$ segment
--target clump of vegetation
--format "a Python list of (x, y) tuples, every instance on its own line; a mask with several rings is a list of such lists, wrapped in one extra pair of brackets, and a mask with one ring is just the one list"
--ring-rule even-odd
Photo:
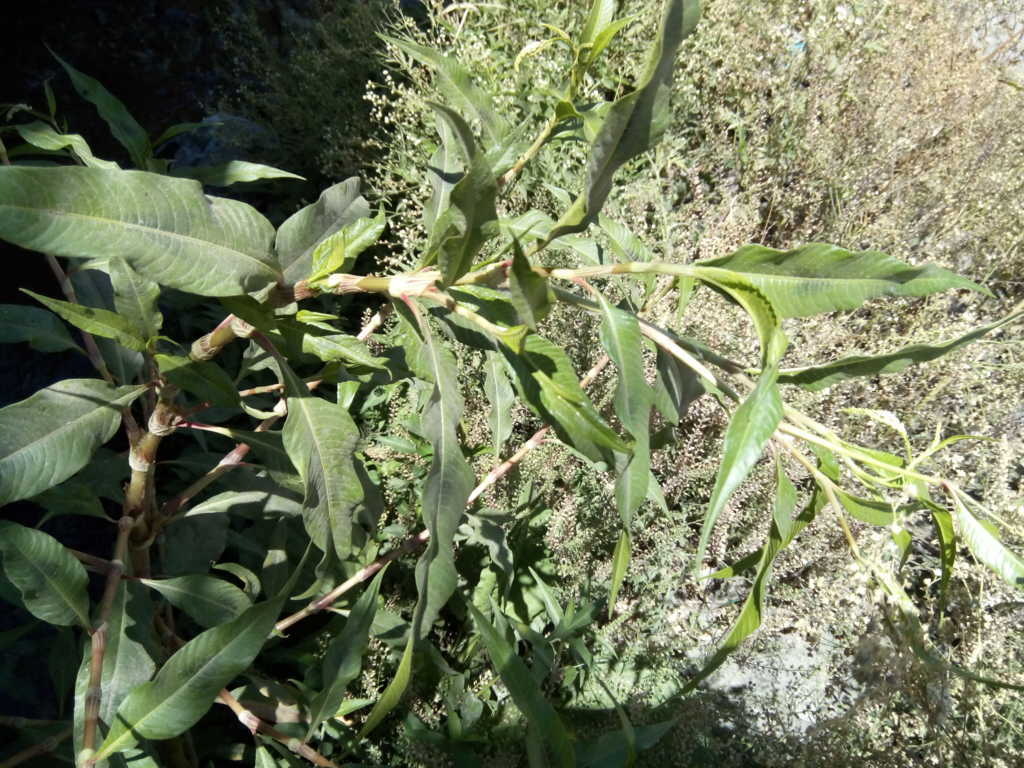
[[(802, 243), (802, 227), (839, 225), (840, 213), (889, 195), (870, 221), (939, 203), (930, 184), (861, 188), (869, 164), (831, 176), (838, 151), (800, 151), (807, 137), (871, 108), (846, 99), (859, 78), (814, 57), (828, 49), (852, 72), (873, 62), (858, 6), (779, 3), (776, 12), (803, 10), (788, 27), (726, 0), (712, 4), (698, 35), (699, 2), (675, 0), (623, 17), (612, 0), (595, 0), (588, 9), (560, 3), (519, 17), (486, 5), (433, 3), (423, 25), (399, 18), (384, 38), (394, 67), (366, 100), (377, 120), (403, 129), (380, 143), (374, 182), (392, 209), (370, 207), (353, 179), (333, 184), (277, 227), (245, 202), (206, 195), (201, 188), (290, 175), (253, 162), (184, 170), (154, 157), (154, 147), (187, 125), (152, 140), (103, 86), (63, 64), (141, 170), (125, 171), (98, 157), (49, 111), (23, 110), (4, 134), (19, 137), (0, 167), (0, 238), (45, 254), (66, 300), (32, 294), (45, 308), (7, 308), (2, 338), (44, 351), (80, 350), (99, 378), (66, 379), (0, 411), (0, 502), (27, 502), (24, 523), (2, 521), (0, 595), (19, 609), (28, 632), (55, 625), (53, 679), (68, 719), (14, 722), (23, 762), (71, 737), (62, 755), (81, 764), (314, 763), (546, 765), (943, 763), (953, 755), (1008, 762), (1023, 751), (1012, 726), (991, 739), (982, 718), (1015, 705), (998, 690), (1019, 690), (1021, 643), (1000, 633), (1024, 579), (1009, 433), (991, 434), (991, 467), (976, 471), (971, 431), (925, 410), (901, 419), (911, 367), (974, 348), (977, 367), (1018, 353), (1007, 332), (1023, 315), (1012, 281), (988, 290), (981, 275), (923, 262), (909, 243), (898, 259), (867, 242)], [(110, 551), (98, 554), (70, 549), (52, 517), (91, 518)], [(947, 311), (960, 318), (943, 344), (913, 333)], [(352, 295), (381, 308), (353, 335)], [(941, 167), (915, 132), (907, 158)], [(964, 391), (948, 383), (923, 399), (930, 408)], [(763, 54), (738, 61), (743, 35)], [(1003, 91), (991, 88), (994, 121)]]

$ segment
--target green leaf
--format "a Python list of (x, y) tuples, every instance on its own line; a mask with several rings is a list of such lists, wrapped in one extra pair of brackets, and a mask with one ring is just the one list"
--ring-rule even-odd
[(377, 242), (383, 233), (386, 225), (386, 219), (382, 209), (375, 218), (359, 219), (343, 227), (337, 232), (320, 242), (312, 253), (312, 273), (307, 280), (312, 283), (336, 272), (346, 272), (350, 270), (361, 253)]
[(621, 18), (605, 25), (600, 31), (594, 40), (591, 48), (587, 56), (587, 64), (589, 68), (599, 57), (604, 50), (621, 30), (641, 17), (640, 14), (630, 16)]
[(782, 418), (783, 410), (776, 381), (777, 371), (769, 368), (761, 374), (754, 389), (743, 403), (735, 411), (725, 434), (722, 460), (702, 527), (695, 562), (695, 571), (700, 568), (715, 524), (731, 495), (747, 476), (761, 456), (763, 448), (774, 433)]
[(867, 300), (884, 295), (921, 296), (949, 289), (968, 289), (988, 294), (986, 289), (945, 269), (932, 265), (913, 267), (881, 252), (873, 251), (852, 252), (829, 244), (812, 243), (790, 251), (782, 251), (756, 245), (745, 246), (729, 256), (698, 262), (696, 266), (725, 270), (743, 275), (766, 295), (783, 317), (803, 317), (832, 311), (854, 309)]
[(465, 122), (456, 112), (442, 105), (430, 104), (440, 118), (448, 122), (454, 134), (462, 140), (468, 166), (466, 172), (450, 191), (450, 205), (438, 217), (427, 253), (427, 260), (436, 258), (441, 271), (443, 287), (450, 285), (470, 270), (477, 254), (485, 242), (498, 231), (496, 206), (497, 182), (489, 162), (474, 140)]
[(552, 427), (560, 439), (580, 452), (593, 462), (602, 461), (614, 467), (616, 451), (626, 453), (630, 449), (606, 423), (583, 390), (569, 360), (564, 351), (540, 335), (531, 333), (525, 338), (522, 353), (515, 353), (504, 346), (500, 348), (515, 373), (514, 383), (524, 401)]
[(740, 613), (730, 630), (698, 673), (687, 682), (683, 692), (690, 692), (709, 675), (749, 636), (761, 625), (767, 587), (771, 574), (773, 563), (777, 556), (792, 540), (801, 525), (798, 518), (793, 517), (796, 500), (796, 490), (783, 471), (781, 464), (776, 462), (777, 486), (772, 525), (766, 545), (762, 548), (759, 562), (751, 590), (741, 608)]
[(333, 552), (342, 561), (348, 560), (352, 552), (355, 509), (363, 499), (363, 490), (354, 466), (353, 455), (359, 440), (359, 431), (348, 412), (336, 404), (311, 395), (305, 385), (284, 361), (279, 359), (286, 384), (288, 413), (282, 433), (285, 449), (304, 483), (303, 519), (307, 532), (314, 543), (325, 555)]
[(525, 716), (529, 724), (541, 737), (551, 751), (557, 765), (568, 767), (575, 764), (572, 742), (557, 712), (544, 696), (538, 684), (523, 661), (515, 652), (514, 648), (498, 630), (473, 605), (467, 605), (493, 665), (504, 683), (516, 705)]
[(463, 167), (453, 131), (448, 122), (439, 115), (435, 115), (440, 143), (428, 162), (427, 173), (432, 192), (423, 210), (423, 223), (425, 229), (433, 239), (435, 225), (442, 213), (449, 207), (451, 192), (462, 175)]
[(723, 270), (694, 267), (693, 274), (700, 280), (726, 295), (742, 307), (751, 318), (758, 333), (761, 349), (762, 367), (767, 368), (776, 365), (782, 357), (788, 345), (788, 340), (782, 329), (781, 316), (767, 296), (744, 275)]
[(612, 104), (591, 146), (585, 190), (561, 218), (548, 237), (548, 241), (565, 234), (583, 231), (598, 215), (611, 190), (614, 174), (625, 163), (641, 154), (659, 141), (670, 120), (669, 102), (676, 54), (682, 40), (692, 32), (700, 16), (700, 0), (668, 0), (657, 36), (650, 50), (644, 73), (638, 80), (636, 89)]
[(513, 256), (511, 268), (508, 275), (509, 289), (512, 303), (522, 321), (532, 330), (536, 330), (537, 324), (545, 318), (550, 310), (552, 302), (552, 293), (547, 280), (534, 272), (518, 241), (513, 239)]
[(484, 390), (490, 406), (488, 421), (492, 433), (494, 455), (496, 459), (500, 458), (503, 446), (512, 433), (512, 408), (514, 404), (514, 393), (508, 379), (507, 367), (498, 352), (490, 351), (486, 356)]
[(415, 642), (415, 635), (410, 633), (395, 676), (373, 707), (357, 737), (361, 740), (371, 733), (398, 704), (410, 681), (413, 654)]
[(354, 177), (333, 185), (322, 192), (317, 202), (302, 208), (280, 225), (276, 236), (275, 249), (287, 284), (293, 284), (306, 278), (312, 270), (312, 256), (315, 249), (322, 241), (352, 222), (369, 217), (371, 212), (368, 203), (359, 193), (359, 179)]
[[(313, 355), (324, 362), (339, 361), (349, 364), (382, 370), (387, 367), (387, 359), (373, 355), (366, 343), (351, 335), (338, 332), (319, 334), (302, 330), (302, 352)], [(290, 327), (286, 322), (282, 322), (282, 328)]]
[(90, 630), (88, 596), (86, 590), (88, 578), (84, 567), (55, 539), (47, 533), (0, 519), (0, 552), (6, 577), (19, 591), (25, 607), (36, 617), (51, 624), (71, 625), (76, 623)]
[(1024, 590), (1024, 560), (1005, 546), (994, 533), (972, 514), (968, 508), (961, 500), (956, 492), (950, 492), (953, 503), (952, 514), (962, 538), (974, 556), (1010, 585)]
[(119, 707), (106, 739), (100, 746), (95, 757), (100, 760), (135, 745), (139, 737), (154, 740), (169, 739), (185, 731), (200, 719), (210, 707), (219, 690), (250, 666), (271, 632), (284, 600), (284, 596), (252, 606), (236, 619), (203, 632), (174, 653), (159, 671), (154, 679), (135, 688)]
[(28, 342), (33, 349), (42, 352), (59, 352), (68, 349), (82, 350), (72, 339), (66, 328), (53, 313), (38, 307), (22, 305), (2, 304), (0, 308), (0, 343)]
[(458, 385), (458, 374), (455, 361), (451, 353), (434, 339), (427, 322), (419, 318), (423, 341), (416, 350), (414, 369), (428, 371), (434, 384), (420, 420), (420, 433), (432, 444), (433, 456), (422, 493), (422, 516), (430, 536), (427, 546), (417, 564), (415, 573), (418, 597), (412, 620), (412, 636), (418, 641), (427, 635), (442, 609), (456, 589), (457, 575), (454, 559), (453, 539), (464, 514), (469, 495), (475, 484), (475, 475), (463, 454), (457, 430), (463, 411), (463, 400)]
[(162, 376), (179, 388), (194, 395), (204, 402), (208, 402), (216, 406), (229, 407), (238, 406), (239, 396), (234, 383), (229, 375), (214, 361), (196, 361), (184, 356), (157, 354), (154, 357)]
[(115, 169), (119, 166), (115, 162), (98, 159), (94, 156), (88, 144), (83, 137), (77, 134), (59, 134), (51, 126), (39, 121), (13, 126), (23, 140), (35, 147), (49, 151), (59, 151), (69, 147), (87, 167)]
[(24, 248), (68, 257), (105, 259), (121, 256), (140, 274), (162, 285), (205, 296), (224, 296), (257, 291), (277, 281), (280, 275), (269, 248), (274, 234), (269, 222), (253, 208), (238, 201), (204, 196), (198, 182), (142, 172), (75, 167), (52, 167), (0, 166), (0, 237)]
[(689, 366), (685, 365), (674, 356), (658, 346), (656, 354), (656, 365), (658, 374), (655, 383), (654, 404), (665, 420), (672, 425), (677, 425), (685, 416), (691, 404), (705, 392), (699, 377)]
[(609, 598), (609, 616), (613, 615), (617, 600), (618, 594), (627, 572), (631, 557), (631, 538), (628, 530), (623, 530), (614, 550), (612, 562), (611, 584)]
[(35, 527), (40, 528), (49, 520), (55, 517), (70, 515), (89, 516), (98, 518), (111, 522), (104, 509), (101, 501), (92, 485), (76, 476), (32, 498), (32, 502), (44, 508), (47, 512)]
[(340, 708), (348, 685), (359, 676), (363, 658), (366, 654), (369, 642), (369, 632), (376, 612), (380, 585), (387, 567), (385, 566), (362, 593), (352, 608), (341, 632), (332, 639), (324, 655), (322, 666), (322, 679), (326, 687), (311, 702), (309, 710), (309, 726), (306, 736), (307, 742), (321, 723), (336, 715)]
[(121, 421), (121, 410), (144, 392), (144, 387), (112, 387), (101, 380), (87, 379), (68, 379), (56, 383), (21, 401), (0, 409), (0, 504), (31, 497), (67, 479), (87, 464), (95, 450), (112, 437)]
[(50, 51), (68, 74), (77, 93), (95, 106), (101, 117), (108, 125), (113, 135), (128, 151), (134, 164), (140, 168), (145, 167), (152, 151), (146, 132), (131, 115), (120, 100), (115, 97), (95, 79), (78, 71), (60, 57)]
[(158, 138), (153, 141), (152, 145), (154, 149), (158, 148), (163, 144), (173, 139), (182, 134), (190, 132), (200, 128), (205, 127), (205, 123), (187, 122), (174, 124), (163, 131)]
[[(108, 274), (98, 268), (83, 268), (72, 271), (69, 275), (76, 294), (76, 301), (82, 305), (111, 311), (115, 309), (113, 290)], [(96, 344), (107, 367), (117, 381), (124, 383), (133, 382), (141, 372), (144, 362), (142, 353), (128, 348), (111, 339), (95, 336)]]
[(129, 324), (141, 338), (148, 342), (157, 336), (164, 320), (156, 304), (160, 294), (159, 285), (136, 272), (127, 262), (119, 258), (114, 258), (109, 261), (109, 274), (114, 294), (114, 300), (117, 311)]
[[(151, 679), (156, 666), (147, 645), (155, 648), (155, 638), (151, 637), (153, 605), (144, 588), (136, 582), (124, 581), (116, 594), (107, 624), (106, 644), (101, 675), (102, 697), (100, 707), (100, 716), (102, 721), (109, 724), (121, 703), (133, 689)], [(76, 688), (76, 699), (84, 698), (88, 685), (88, 672), (90, 665), (91, 639), (87, 639), (84, 658)]]
[(146, 342), (127, 318), (108, 310), (95, 308), (42, 296), (22, 287), (21, 291), (35, 299), (68, 322), (84, 331), (94, 335), (112, 339), (129, 349), (140, 352), (146, 349)]
[(914, 344), (892, 352), (874, 356), (851, 356), (828, 364), (785, 370), (780, 373), (779, 382), (798, 385), (811, 391), (818, 391), (850, 378), (871, 376), (901, 371), (911, 365), (932, 361), (956, 350), (982, 337), (994, 329), (1024, 317), (1024, 313), (1018, 312), (987, 325), (975, 329), (960, 337), (934, 345)]
[(617, 0), (594, 0), (592, 4), (579, 41), (580, 47), (593, 45), (599, 35), (613, 20), (618, 4)]
[(613, 402), (616, 415), (633, 439), (631, 456), (616, 480), (616, 497), (618, 512), (627, 532), (634, 514), (646, 498), (649, 483), (650, 463), (649, 430), (650, 414), (655, 394), (645, 380), (643, 372), (642, 337), (638, 320), (632, 313), (610, 305), (603, 295), (598, 293), (597, 298), (602, 318), (600, 333), (601, 342), (619, 372)]
[(171, 169), (170, 175), (176, 177), (196, 180), (204, 186), (227, 187), (237, 183), (245, 183), (268, 179), (288, 178), (292, 179), (305, 180), (304, 177), (266, 165), (238, 160), (233, 160), (226, 163), (214, 166), (195, 167), (183, 166), (176, 166)]
[(489, 96), (482, 90), (473, 84), (471, 77), (461, 64), (454, 59), (444, 56), (434, 49), (406, 40), (385, 36), (381, 37), (415, 60), (431, 69), (437, 76), (436, 85), (439, 91), (449, 103), (455, 104), (462, 114), (479, 121), (481, 128), (489, 146), (498, 146), (509, 130), (505, 121), (495, 112)]
[(139, 579), (142, 583), (156, 590), (171, 604), (188, 615), (203, 627), (213, 627), (236, 618), (253, 605), (250, 600), (241, 590), (225, 581), (208, 575), (192, 574), (168, 579)]

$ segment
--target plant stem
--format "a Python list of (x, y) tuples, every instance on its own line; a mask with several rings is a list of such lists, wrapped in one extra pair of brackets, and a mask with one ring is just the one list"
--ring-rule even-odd
[(523, 169), (537, 154), (552, 134), (558, 122), (556, 116), (552, 115), (535, 139), (533, 143), (506, 173), (497, 180), (499, 188), (507, 187)]
[(89, 684), (84, 701), (84, 724), (82, 757), (86, 766), (90, 766), (94, 763), (92, 756), (95, 752), (100, 708), (102, 697), (102, 670), (107, 638), (108, 624), (114, 601), (121, 583), (121, 577), (125, 569), (125, 559), (130, 535), (134, 525), (134, 518), (125, 514), (118, 522), (118, 534), (107, 572), (107, 576), (95, 627), (91, 635), (91, 648)]
[(31, 759), (53, 751), (62, 742), (72, 735), (73, 731), (73, 726), (68, 726), (67, 728), (50, 737), (15, 754), (0, 763), (0, 768), (11, 768)]
[(218, 699), (232, 710), (241, 724), (249, 730), (251, 734), (261, 733), (281, 743), (294, 753), (315, 765), (325, 768), (341, 768), (338, 764), (325, 757), (307, 744), (303, 743), (300, 739), (289, 736), (265, 722), (244, 706), (227, 690), (223, 690), (218, 694)]

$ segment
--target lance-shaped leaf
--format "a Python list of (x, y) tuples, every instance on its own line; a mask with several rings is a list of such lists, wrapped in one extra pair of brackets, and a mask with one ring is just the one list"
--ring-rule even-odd
[[(136, 582), (124, 581), (116, 594), (107, 624), (106, 641), (101, 677), (102, 695), (99, 718), (109, 725), (120, 704), (134, 688), (150, 680), (155, 670), (155, 664), (150, 649), (156, 647), (155, 638), (151, 637), (152, 603), (144, 588)], [(84, 658), (76, 685), (76, 731), (81, 728), (81, 708), (88, 687), (91, 639), (87, 639)]]
[(760, 559), (751, 589), (741, 608), (740, 613), (730, 630), (701, 669), (685, 686), (684, 691), (691, 691), (704, 679), (720, 666), (727, 656), (761, 625), (767, 586), (770, 579), (773, 563), (777, 556), (792, 540), (796, 533), (797, 519), (793, 517), (796, 500), (796, 490), (783, 471), (781, 464), (776, 464), (777, 486), (772, 523), (767, 543), (761, 550)]
[[(71, 272), (69, 276), (76, 293), (77, 302), (85, 306), (113, 311), (115, 307), (112, 284), (107, 273), (97, 268), (83, 268)], [(111, 339), (100, 336), (94, 336), (97, 346), (106, 365), (117, 381), (124, 383), (132, 382), (141, 371), (144, 362), (142, 353), (128, 348)]]
[(436, 114), (435, 119), (439, 135), (440, 143), (428, 162), (427, 173), (431, 188), (431, 196), (424, 206), (423, 215), (423, 223), (427, 232), (433, 237), (434, 227), (440, 216), (449, 206), (451, 191), (462, 176), (463, 165), (454, 134), (447, 120)]
[(580, 36), (579, 44), (581, 48), (585, 46), (593, 46), (599, 35), (613, 20), (618, 4), (616, 0), (593, 0), (584, 28)]
[(513, 381), (522, 398), (554, 429), (559, 438), (596, 462), (601, 461), (614, 467), (615, 452), (628, 453), (628, 447), (608, 425), (583, 390), (568, 358), (562, 350), (543, 337), (531, 333), (525, 339), (521, 353), (514, 353), (506, 347), (501, 348), (515, 374)]
[(952, 514), (962, 538), (974, 556), (1010, 585), (1024, 590), (1024, 561), (1002, 543), (996, 534), (977, 519), (954, 491), (949, 494), (953, 502)]
[(734, 413), (725, 434), (722, 460), (702, 527), (695, 561), (695, 570), (699, 570), (715, 524), (731, 495), (748, 475), (761, 456), (763, 449), (782, 419), (783, 407), (776, 382), (777, 370), (767, 369), (760, 376), (754, 389)]
[(114, 294), (114, 301), (118, 314), (127, 320), (138, 336), (147, 341), (153, 339), (157, 336), (162, 325), (163, 318), (157, 306), (160, 290), (156, 283), (141, 275), (122, 259), (110, 259), (108, 271)]
[(612, 566), (609, 595), (609, 616), (614, 612), (618, 594), (627, 572), (631, 557), (631, 536), (629, 530), (622, 530), (612, 556)]
[(116, 163), (96, 158), (84, 138), (77, 134), (59, 134), (49, 125), (40, 121), (13, 126), (23, 140), (35, 147), (49, 151), (58, 151), (69, 148), (86, 166), (104, 168), (118, 168)]
[(852, 252), (829, 244), (812, 243), (790, 251), (782, 251), (756, 245), (745, 246), (729, 256), (698, 262), (698, 266), (740, 273), (764, 293), (783, 317), (801, 317), (832, 311), (854, 309), (869, 299), (884, 295), (921, 296), (949, 289), (967, 289), (987, 293), (986, 289), (945, 269), (932, 265), (914, 267), (886, 254), (875, 251)]
[(337, 232), (321, 241), (314, 250), (312, 256), (312, 272), (308, 279), (310, 283), (336, 272), (348, 272), (360, 254), (378, 241), (386, 226), (386, 219), (382, 209), (376, 217), (359, 219), (343, 227)]
[(65, 480), (87, 464), (94, 451), (112, 437), (121, 421), (121, 408), (129, 404), (144, 391), (144, 387), (112, 387), (101, 380), (87, 379), (68, 379), (56, 383), (21, 401), (0, 409), (0, 504), (31, 497)]
[(358, 738), (362, 739), (372, 732), (399, 703), (411, 679), (412, 661), (416, 638), (414, 634), (410, 633), (398, 667), (395, 676), (375, 704), (359, 733)]
[(339, 405), (311, 395), (306, 386), (283, 360), (279, 359), (287, 394), (288, 415), (282, 432), (284, 447), (304, 483), (303, 517), (307, 533), (324, 554), (334, 553), (343, 561), (351, 556), (355, 508), (363, 499), (363, 491), (352, 458), (359, 440), (359, 431), (348, 412)]
[(143, 169), (152, 152), (148, 137), (145, 131), (126, 109), (124, 104), (95, 79), (78, 71), (60, 57), (52, 53), (68, 74), (77, 93), (95, 106), (101, 117), (108, 125), (115, 138), (128, 150), (134, 164)]
[(359, 192), (360, 184), (358, 178), (353, 177), (325, 189), (317, 201), (299, 210), (280, 225), (276, 235), (275, 248), (287, 284), (293, 284), (306, 278), (311, 273), (313, 252), (319, 243), (352, 222), (370, 216), (369, 205)]
[(468, 166), (466, 172), (450, 191), (450, 205), (437, 219), (427, 254), (427, 260), (436, 259), (442, 274), (442, 283), (447, 287), (469, 271), (477, 254), (484, 243), (498, 231), (496, 206), (497, 184), (493, 170), (485, 155), (476, 144), (467, 124), (456, 112), (442, 105), (431, 104), (440, 118), (448, 122), (453, 132), (460, 140)]
[[(423, 436), (430, 441), (434, 456), (422, 490), (422, 516), (430, 537), (426, 549), (418, 561), (415, 572), (418, 597), (412, 620), (413, 637), (417, 640), (424, 638), (456, 588), (457, 576), (454, 559), (453, 540), (475, 482), (475, 476), (462, 451), (458, 436), (457, 427), (463, 411), (463, 399), (458, 387), (458, 376), (455, 361), (450, 352), (434, 339), (426, 320), (419, 324), (423, 342), (415, 346), (414, 369), (429, 373), (434, 385), (421, 417), (420, 425)], [(410, 328), (407, 337), (415, 341), (415, 329)]]
[(369, 633), (376, 611), (380, 586), (386, 567), (381, 569), (353, 606), (341, 632), (331, 640), (325, 653), (322, 664), (322, 679), (325, 687), (312, 701), (309, 712), (309, 727), (306, 737), (307, 742), (321, 723), (336, 715), (340, 708), (348, 685), (360, 674), (363, 659), (369, 643)]
[(490, 405), (490, 410), (488, 420), (492, 435), (494, 456), (499, 459), (504, 444), (512, 433), (512, 407), (514, 403), (514, 392), (509, 382), (506, 364), (497, 352), (491, 351), (486, 354), (484, 390)]
[(196, 361), (184, 356), (157, 354), (155, 358), (162, 376), (179, 388), (196, 396), (201, 400), (217, 406), (232, 407), (238, 404), (239, 396), (231, 377), (218, 365), (212, 361)]
[[(322, 334), (302, 329), (302, 352), (313, 355), (324, 362), (338, 361), (354, 365), (378, 369), (386, 369), (387, 359), (373, 355), (366, 343), (354, 336), (332, 330), (333, 332)], [(282, 329), (293, 327), (286, 321), (281, 322)], [(317, 327), (324, 328), (318, 323)]]
[(386, 41), (395, 46), (415, 60), (431, 69), (437, 76), (436, 84), (438, 89), (448, 102), (456, 105), (462, 114), (479, 121), (481, 129), (489, 147), (499, 145), (508, 132), (508, 127), (505, 121), (495, 112), (489, 96), (474, 84), (469, 74), (461, 64), (431, 48), (407, 40), (383, 36)]
[(784, 370), (779, 377), (779, 383), (795, 384), (811, 391), (817, 391), (850, 378), (871, 376), (901, 371), (911, 365), (932, 361), (952, 352), (1004, 325), (1024, 317), (1024, 313), (1015, 313), (997, 321), (975, 329), (957, 338), (934, 345), (917, 344), (908, 346), (890, 353), (872, 356), (851, 356), (823, 365)]
[(661, 25), (649, 55), (643, 75), (639, 78), (636, 90), (617, 100), (612, 104), (592, 144), (588, 163), (586, 188), (562, 217), (549, 235), (548, 240), (582, 230), (596, 219), (611, 189), (614, 174), (625, 163), (644, 152), (660, 140), (670, 120), (669, 103), (676, 54), (681, 42), (695, 27), (700, 15), (700, 0), (667, 0)]
[(89, 629), (89, 602), (86, 590), (88, 578), (84, 568), (57, 540), (44, 532), (0, 519), (0, 551), (5, 576), (19, 591), (25, 607), (36, 617), (51, 624), (66, 625), (76, 624)]
[(646, 498), (649, 482), (650, 460), (649, 433), (650, 412), (654, 399), (653, 389), (646, 382), (643, 372), (642, 337), (639, 324), (635, 315), (610, 304), (599, 292), (597, 298), (602, 318), (600, 333), (601, 342), (619, 372), (613, 402), (616, 415), (633, 439), (631, 455), (616, 482), (616, 496), (618, 512), (627, 531), (633, 515)]
[(557, 712), (544, 696), (536, 679), (508, 641), (473, 605), (467, 605), (493, 666), (504, 683), (516, 705), (525, 716), (531, 728), (535, 729), (550, 750), (556, 765), (568, 767), (575, 764), (572, 742)]
[(146, 341), (139, 333), (128, 318), (105, 309), (95, 308), (42, 296), (26, 289), (20, 290), (38, 301), (73, 325), (91, 334), (114, 340), (123, 346), (136, 351), (143, 351), (146, 347)]
[(0, 308), (0, 343), (28, 342), (33, 349), (43, 352), (57, 352), (69, 349), (81, 350), (71, 337), (66, 328), (54, 314), (44, 309), (32, 306), (3, 304)]
[(261, 290), (280, 277), (270, 249), (274, 231), (269, 222), (252, 207), (238, 201), (205, 196), (197, 182), (142, 172), (76, 167), (41, 168), (12, 166), (0, 168), (0, 237), (21, 247), (67, 257), (108, 259), (122, 256), (136, 271), (157, 283), (199, 295), (225, 296)]
[(691, 404), (706, 391), (696, 372), (659, 346), (656, 355), (657, 378), (655, 384), (655, 395), (654, 404), (667, 422), (677, 426), (687, 412)]
[(511, 268), (508, 275), (510, 297), (519, 317), (530, 329), (536, 330), (537, 324), (545, 318), (550, 310), (552, 302), (552, 292), (547, 280), (534, 272), (518, 241), (513, 239), (513, 256)]
[(744, 308), (754, 324), (760, 340), (762, 365), (765, 368), (776, 365), (782, 357), (788, 345), (788, 340), (782, 329), (780, 315), (771, 300), (743, 274), (721, 270), (695, 267), (693, 271), (694, 276), (731, 299)]
[(184, 645), (161, 668), (154, 679), (135, 688), (121, 704), (110, 726), (110, 731), (94, 757), (101, 759), (134, 746), (139, 737), (154, 740), (169, 739), (185, 731), (201, 718), (211, 705), (219, 690), (250, 666), (271, 632), (284, 600), (282, 596), (253, 606), (234, 620), (205, 631)]
[(253, 605), (251, 601), (240, 589), (225, 581), (208, 575), (198, 574), (192, 574), (184, 576), (166, 579), (141, 579), (140, 581), (158, 592), (172, 605), (181, 610), (204, 627), (213, 627), (236, 618)]
[(172, 168), (171, 175), (176, 177), (196, 180), (204, 186), (225, 187), (238, 183), (245, 183), (268, 179), (286, 178), (304, 180), (302, 176), (266, 165), (238, 160), (233, 160), (226, 163), (214, 166), (203, 166), (199, 167), (179, 166)]

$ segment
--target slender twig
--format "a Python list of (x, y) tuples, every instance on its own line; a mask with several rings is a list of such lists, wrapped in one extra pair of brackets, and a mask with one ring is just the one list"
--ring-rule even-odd
[(533, 143), (506, 173), (497, 180), (499, 188), (508, 186), (531, 160), (535, 157), (554, 131), (559, 119), (553, 114), (537, 136)]
[(322, 755), (310, 746), (299, 739), (283, 733), (261, 719), (237, 700), (226, 688), (219, 693), (218, 699), (232, 710), (241, 724), (253, 734), (261, 733), (277, 741), (296, 754), (313, 764), (325, 768), (340, 768), (339, 764), (332, 761)]
[(73, 734), (73, 726), (68, 726), (67, 728), (52, 736), (13, 755), (0, 763), (0, 768), (11, 768), (31, 759), (51, 752), (61, 743)]
[(100, 604), (96, 625), (91, 635), (91, 650), (89, 683), (84, 702), (84, 725), (82, 757), (86, 766), (91, 766), (94, 762), (92, 756), (95, 752), (100, 708), (102, 697), (102, 668), (107, 639), (108, 624), (112, 609), (125, 567), (124, 563), (130, 535), (135, 521), (131, 516), (125, 515), (119, 520), (117, 537), (112, 558), (107, 569), (107, 578)]
[[(348, 591), (372, 577), (389, 563), (415, 551), (429, 540), (429, 531), (425, 529), (405, 540), (398, 548), (378, 558), (331, 591), (275, 624), (275, 630), (282, 632), (303, 619), (327, 608)], [(546, 426), (538, 430), (508, 459), (489, 472), (473, 490), (468, 498), (467, 506), (471, 506), (484, 492), (520, 463), (529, 452), (543, 443), (551, 428)], [(580, 381), (582, 387), (588, 387), (611, 360), (606, 355), (601, 357)]]
[(88, 569), (98, 573), (108, 573), (111, 566), (110, 561), (90, 554), (69, 548), (65, 549), (82, 563)]

